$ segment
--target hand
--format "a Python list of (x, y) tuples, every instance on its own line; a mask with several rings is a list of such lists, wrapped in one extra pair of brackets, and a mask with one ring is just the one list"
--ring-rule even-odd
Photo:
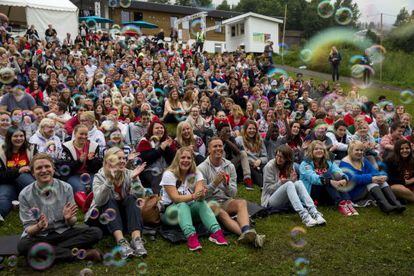
[(88, 160), (92, 160), (95, 156), (95, 153), (93, 152), (89, 152), (87, 156)]
[(338, 150), (337, 149), (337, 145), (333, 145), (329, 150), (331, 152)]
[(129, 154), (127, 158), (128, 158), (128, 161), (133, 160), (141, 153), (135, 152), (133, 152)]
[(39, 220), (38, 221), (37, 225), (40, 230), (41, 231), (47, 229), (48, 225), (48, 220), (46, 216), (42, 213), (40, 216)]
[(66, 203), (63, 209), (63, 216), (65, 220), (65, 221), (69, 221), (72, 217), (75, 217), (77, 212), (77, 208), (78, 208), (76, 204), (72, 204), (69, 202), (67, 203)]
[(132, 179), (136, 179), (142, 171), (144, 171), (145, 168), (147, 164), (145, 161), (144, 163), (143, 163), (135, 168), (132, 173), (131, 176)]
[(19, 169), (19, 173), (26, 173), (30, 172), (30, 167), (28, 166), (24, 166)]
[(223, 181), (225, 182), (226, 181), (226, 177), (224, 172), (220, 172), (220, 174), (219, 172), (213, 181), (213, 183), (216, 187), (217, 186), (223, 182)]
[(261, 164), (261, 160), (259, 159), (258, 159), (253, 162), (253, 163), (256, 168), (259, 168)]

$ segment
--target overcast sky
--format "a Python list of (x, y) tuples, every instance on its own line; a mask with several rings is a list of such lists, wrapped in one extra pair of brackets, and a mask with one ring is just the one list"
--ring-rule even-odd
[[(395, 16), (384, 15), (383, 19), (385, 24), (392, 24), (395, 22), (396, 16), (399, 12), (401, 8), (405, 6), (409, 11), (414, 10), (414, 0), (354, 0), (358, 5), (360, 9), (362, 14), (360, 20), (364, 22), (368, 21), (380, 22), (380, 14), (381, 12)], [(240, 0), (228, 0), (228, 4), (237, 4)], [(221, 0), (213, 0), (213, 3), (217, 5), (223, 1)]]

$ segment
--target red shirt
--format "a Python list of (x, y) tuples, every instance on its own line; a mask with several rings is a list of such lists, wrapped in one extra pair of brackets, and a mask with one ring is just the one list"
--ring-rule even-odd
[(26, 166), (29, 166), (30, 162), (28, 157), (26, 151), (23, 152), (15, 153), (14, 152), (10, 160), (7, 160), (7, 168), (18, 168)]
[(89, 152), (89, 141), (87, 141), (84, 146), (82, 150), (80, 150), (75, 147), (74, 146), (76, 154), (78, 160), (80, 160), (80, 156), (84, 153), (86, 154), (85, 160), (83, 162), (80, 168), (79, 168), (77, 173), (81, 174), (86, 173), (88, 172), (86, 166), (86, 162), (88, 158), (87, 156)]

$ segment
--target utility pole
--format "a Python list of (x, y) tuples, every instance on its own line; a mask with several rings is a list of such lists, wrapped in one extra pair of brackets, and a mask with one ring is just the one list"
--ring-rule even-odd
[[(383, 32), (383, 13), (381, 13), (380, 18), (380, 44), (382, 48)], [(381, 58), (380, 63), (380, 81), (382, 81), (382, 72), (383, 62), (383, 58)]]
[(283, 30), (282, 39), (282, 65), (284, 65), (284, 55), (285, 49), (284, 51), (285, 45), (285, 33), (286, 29), (287, 15), (287, 1), (285, 1), (285, 5), (284, 18)]

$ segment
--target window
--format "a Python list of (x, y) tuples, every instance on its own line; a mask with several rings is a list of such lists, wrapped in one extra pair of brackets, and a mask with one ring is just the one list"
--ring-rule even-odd
[(176, 21), (178, 18), (176, 17), (170, 17), (170, 23), (171, 27), (174, 27), (174, 25)]
[(240, 31), (240, 35), (244, 35), (245, 33), (244, 22), (240, 24), (240, 28), (239, 29)]
[(221, 33), (222, 31), (221, 25), (221, 21), (215, 21), (215, 25), (216, 27), (214, 31), (217, 33)]
[(236, 26), (234, 25), (232, 26), (231, 27), (231, 36), (234, 37), (236, 36)]

